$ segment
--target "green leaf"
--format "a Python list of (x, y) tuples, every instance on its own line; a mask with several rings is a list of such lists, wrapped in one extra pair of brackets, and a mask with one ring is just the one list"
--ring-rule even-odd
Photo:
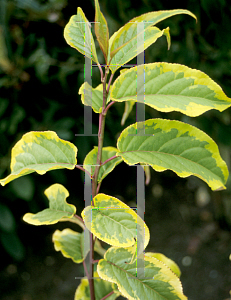
[(12, 149), (11, 162), (11, 174), (4, 178), (0, 182), (3, 186), (11, 181), (20, 177), (31, 173), (36, 172), (41, 175), (45, 174), (47, 171), (51, 170), (67, 168), (68, 169), (74, 169), (77, 162), (76, 158), (77, 150), (76, 146), (69, 142), (63, 140), (59, 138), (55, 132), (49, 131), (39, 132), (33, 131), (25, 134), (16, 144)]
[(128, 206), (118, 199), (114, 197), (103, 194), (97, 194), (94, 198), (94, 206), (89, 206), (84, 209), (81, 214), (86, 226), (96, 237), (105, 242), (113, 246), (117, 246), (128, 247), (136, 244), (137, 236), (137, 231), (140, 232), (142, 228), (141, 224), (145, 230), (144, 239), (144, 247), (145, 249), (149, 241), (150, 237), (149, 229), (141, 218)]
[(19, 238), (16, 232), (1, 232), (0, 230), (0, 241), (1, 245), (5, 248), (6, 252), (10, 255), (16, 260), (18, 261), (22, 261), (25, 256), (25, 252), (26, 252), (23, 244)]
[[(161, 31), (161, 30), (156, 27), (150, 27), (145, 30), (145, 36), (144, 43), (143, 43), (139, 46), (137, 46), (137, 34), (135, 31), (133, 34), (133, 38), (119, 49), (115, 50), (116, 54), (114, 55), (113, 56), (113, 51), (111, 54), (113, 57), (111, 61), (110, 62), (110, 68), (113, 74), (118, 68), (119, 68), (126, 63), (135, 57), (150, 46), (152, 44), (160, 37), (164, 35), (166, 35), (168, 43), (168, 49), (170, 46), (170, 41), (169, 28), (167, 28)], [(144, 33), (143, 31), (140, 35)]]
[[(163, 34), (167, 36), (168, 46), (170, 45), (170, 38), (168, 28), (163, 31), (158, 33), (159, 29), (152, 26), (163, 20), (172, 16), (180, 14), (187, 14), (195, 18), (197, 17), (188, 10), (178, 9), (175, 10), (161, 11), (147, 13), (140, 16), (136, 17), (131, 20), (117, 31), (117, 32), (113, 34), (109, 41), (110, 53), (110, 58), (113, 58), (110, 63), (110, 68), (113, 73), (122, 65), (131, 59), (136, 56), (148, 47), (159, 37), (163, 35)], [(140, 50), (137, 51), (136, 47), (137, 43), (137, 22), (144, 22), (144, 30), (140, 32), (140, 36), (144, 34), (145, 38), (145, 43)], [(131, 48), (132, 55), (126, 54)], [(157, 36), (152, 38), (152, 34), (157, 34)], [(127, 59), (122, 58), (127, 55)], [(116, 59), (114, 57), (117, 55)], [(134, 57), (135, 51), (136, 53)]]
[(123, 296), (130, 300), (148, 300), (152, 299), (159, 300), (185, 300), (187, 299), (183, 294), (181, 282), (177, 276), (163, 263), (153, 257), (144, 256), (144, 265), (145, 269), (144, 272), (145, 278), (137, 278), (137, 262), (129, 263), (134, 255), (134, 248), (125, 248), (111, 247), (105, 254), (104, 258), (99, 261), (97, 268), (100, 277), (105, 280), (116, 283), (120, 292), (121, 292)]
[(5, 32), (3, 24), (1, 24), (0, 27), (0, 67), (4, 72), (9, 73), (14, 69), (14, 66), (10, 60), (8, 56), (8, 52), (6, 40), (5, 36)]
[[(117, 286), (114, 284), (99, 278), (94, 280), (95, 300), (100, 300), (108, 294), (113, 291), (115, 292), (106, 299), (110, 300), (113, 300), (119, 297), (120, 293), (118, 290)], [(88, 279), (87, 278), (83, 278), (82, 280), (81, 278), (81, 282), (76, 291), (74, 300), (91, 300), (90, 294), (89, 283)], [(94, 271), (94, 277), (99, 277), (98, 273)]]
[(76, 263), (82, 263), (83, 261), (86, 257), (89, 250), (89, 248), (85, 246), (84, 239), (84, 232), (80, 233), (74, 231), (68, 228), (67, 228), (62, 231), (56, 230), (53, 235), (52, 240), (54, 242), (54, 246), (56, 251), (61, 251), (64, 257), (70, 258)]
[[(81, 95), (81, 100), (84, 105), (88, 106), (92, 106), (93, 111), (96, 113), (100, 113), (102, 112), (103, 100), (103, 84), (99, 84), (96, 88), (92, 88), (87, 82), (84, 82), (81, 86), (78, 93), (79, 94)], [(110, 101), (110, 97), (108, 94), (107, 103)]]
[(91, 26), (84, 13), (80, 7), (78, 7), (77, 11), (77, 15), (73, 15), (70, 19), (64, 30), (64, 37), (66, 41), (69, 45), (77, 50), (84, 55), (98, 63), (98, 61), (94, 40), (90, 28)]
[[(64, 257), (70, 258), (76, 263), (81, 263), (86, 258), (87, 254), (90, 250), (89, 246), (85, 244), (85, 240), (84, 235), (88, 234), (87, 235), (86, 238), (90, 239), (89, 232), (90, 231), (84, 231), (81, 233), (76, 232), (70, 229), (67, 228), (62, 231), (56, 230), (53, 235), (52, 240), (54, 242), (54, 246), (56, 251), (61, 251)], [(96, 239), (94, 246), (94, 250), (102, 256), (105, 254), (106, 250), (101, 246), (100, 242)]]
[[(202, 72), (179, 64), (161, 63), (153, 63), (143, 65), (145, 74), (145, 80), (144, 84), (145, 90), (145, 104), (157, 110), (165, 112), (178, 111), (186, 115), (193, 117), (200, 115), (209, 110), (214, 109), (222, 111), (231, 106), (231, 99), (226, 96), (219, 85), (218, 85), (207, 75)], [(111, 100), (120, 102), (129, 100), (137, 101), (137, 93), (140, 94), (137, 90), (137, 67), (133, 67), (128, 71), (120, 75), (113, 84), (111, 91)]]
[(153, 257), (161, 261), (166, 265), (179, 277), (181, 276), (181, 272), (178, 266), (175, 262), (164, 255), (160, 253), (145, 252), (145, 256)]
[(14, 232), (15, 230), (15, 219), (13, 214), (9, 208), (5, 205), (0, 203), (0, 229), (1, 231), (10, 232)]
[(177, 121), (157, 119), (151, 119), (144, 122), (140, 122), (139, 125), (145, 126), (145, 135), (136, 135), (137, 127), (137, 123), (133, 124), (125, 129), (121, 134), (117, 142), (117, 147), (120, 151), (116, 154), (122, 157), (127, 164), (132, 165), (139, 163), (147, 164), (157, 171), (163, 171), (169, 169), (173, 171), (180, 177), (186, 177), (193, 175), (198, 177), (206, 182), (210, 186), (212, 190), (225, 189), (225, 184), (228, 177), (228, 170), (226, 165), (220, 156), (218, 148), (216, 144), (210, 137), (200, 130), (190, 125)]
[(29, 213), (25, 214), (23, 218), (24, 221), (30, 224), (35, 225), (47, 225), (54, 224), (60, 221), (65, 221), (72, 218), (76, 212), (76, 207), (73, 205), (66, 203), (66, 199), (69, 195), (69, 193), (65, 187), (60, 184), (54, 184), (49, 187), (49, 188), (45, 190), (45, 194), (47, 197), (49, 201), (49, 208), (45, 209), (42, 211), (35, 214)]
[(95, 33), (101, 49), (103, 53), (105, 58), (105, 62), (107, 63), (108, 50), (109, 42), (109, 34), (107, 22), (100, 9), (99, 5), (98, 0), (95, 0)]
[[(118, 157), (108, 162), (104, 165), (101, 166), (99, 171), (98, 178), (98, 182), (101, 182), (109, 173), (113, 171), (113, 170), (118, 164), (122, 162), (122, 158)], [(83, 166), (86, 170), (86, 165), (90, 165), (93, 166), (91, 170), (92, 170), (92, 174), (94, 173), (95, 169), (94, 165), (98, 164), (97, 163), (97, 159), (98, 147), (95, 146), (94, 149), (89, 152), (86, 156), (84, 160)], [(102, 152), (102, 163), (108, 159), (116, 155), (118, 149), (114, 147), (109, 147), (111, 146), (107, 147), (103, 147)]]

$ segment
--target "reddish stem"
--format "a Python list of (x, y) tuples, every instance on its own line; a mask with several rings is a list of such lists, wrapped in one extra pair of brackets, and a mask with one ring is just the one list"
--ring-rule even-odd
[(91, 174), (89, 172), (79, 165), (75, 165), (75, 167), (83, 171), (84, 172), (86, 172), (91, 178)]
[(108, 110), (115, 102), (116, 101), (111, 101), (113, 102), (110, 102), (107, 106), (104, 111), (104, 114), (106, 114)]
[(88, 278), (89, 278), (89, 273), (84, 259), (83, 262), (84, 269)]
[(102, 298), (101, 299), (101, 300), (105, 300), (106, 299), (115, 292), (113, 291), (111, 292)]
[(107, 91), (107, 95), (109, 92), (109, 91), (112, 79), (113, 79), (114, 74), (115, 73), (111, 74), (108, 84)]
[(106, 160), (102, 163), (101, 162), (101, 166), (106, 164), (108, 162), (118, 157), (119, 156), (114, 155), (116, 156), (113, 156)]

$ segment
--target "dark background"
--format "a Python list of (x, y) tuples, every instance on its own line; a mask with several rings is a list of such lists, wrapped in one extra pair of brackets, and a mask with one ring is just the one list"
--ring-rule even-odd
[[(71, 15), (76, 14), (78, 5), (82, 8), (89, 21), (94, 21), (94, 2), (90, 0), (81, 1), (53, 0), (46, 1), (32, 0), (0, 0), (0, 177), (3, 178), (9, 174), (11, 149), (24, 133), (34, 130), (51, 130), (57, 132), (59, 137), (70, 141), (78, 147), (78, 163), (82, 164), (85, 156), (97, 143), (96, 137), (74, 136), (83, 132), (83, 108), (77, 91), (84, 80), (84, 57), (75, 50), (67, 45), (63, 37), (63, 30)], [(150, 230), (151, 240), (147, 250), (163, 253), (177, 262), (182, 272), (181, 278), (185, 295), (191, 300), (221, 300), (228, 299), (231, 288), (231, 267), (229, 259), (231, 252), (231, 182), (227, 182), (227, 190), (220, 192), (212, 192), (204, 182), (194, 177), (182, 179), (170, 171), (158, 173), (151, 170), (151, 182), (146, 188), (146, 207), (145, 220)], [(21, 217), (28, 212), (35, 213), (47, 207), (48, 203), (43, 191), (54, 183), (61, 183), (69, 190), (70, 196), (66, 201), (76, 205), (78, 215), (84, 207), (83, 190), (84, 186), (83, 175), (79, 170), (59, 170), (49, 172), (43, 176), (32, 174), (13, 181), (4, 187), (0, 187), (0, 239), (1, 243), (0, 300), (21, 300), (72, 299), (79, 282), (75, 277), (83, 275), (82, 265), (77, 265), (54, 250), (51, 234), (57, 229), (68, 227), (81, 230), (68, 224), (59, 224), (48, 226), (32, 226), (23, 222)], [(166, 20), (156, 25), (161, 29), (169, 26), (173, 44), (168, 52), (165, 37), (160, 38), (157, 42), (145, 51), (146, 63), (163, 61), (182, 64), (203, 71), (222, 87), (227, 96), (231, 96), (231, 5), (228, 0), (187, 0), (183, 1), (151, 0), (136, 1), (126, 0), (99, 0), (101, 8), (109, 24), (110, 35), (135, 16), (151, 11), (184, 8), (189, 10), (197, 16), (197, 23), (189, 15), (179, 15)], [(231, 143), (230, 108), (222, 113), (212, 110), (197, 118), (190, 118), (175, 112), (164, 114), (146, 107), (146, 119), (157, 117), (180, 120), (194, 125), (207, 133), (217, 142), (223, 158), (230, 169), (230, 147)], [(101, 192), (118, 197), (129, 204), (136, 201), (136, 169), (121, 163), (103, 182)], [(123, 127), (120, 123), (125, 103), (118, 103), (109, 110), (106, 123), (105, 146), (115, 146), (118, 137), (123, 128), (136, 121), (135, 108)], [(93, 68), (93, 87), (100, 83), (98, 68)], [(93, 114), (94, 124), (93, 131), (97, 133), (98, 115)], [(104, 56), (99, 55), (101, 64)], [(96, 41), (97, 51), (101, 50)]]

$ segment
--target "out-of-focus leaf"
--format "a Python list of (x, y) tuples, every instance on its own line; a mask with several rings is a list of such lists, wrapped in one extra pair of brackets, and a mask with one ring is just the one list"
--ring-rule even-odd
[(6, 205), (0, 204), (0, 226), (1, 230), (2, 230), (6, 232), (13, 232), (15, 229), (15, 220), (13, 215), (11, 211)]
[(2, 232), (1, 231), (0, 236), (1, 243), (9, 255), (10, 255), (15, 259), (18, 261), (20, 261), (24, 258), (25, 254), (25, 249), (22, 243), (16, 233), (12, 232), (8, 233)]

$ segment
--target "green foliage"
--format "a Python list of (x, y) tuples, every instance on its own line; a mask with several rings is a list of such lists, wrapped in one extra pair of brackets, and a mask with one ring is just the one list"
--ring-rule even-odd
[(4, 179), (0, 181), (1, 184), (4, 185), (17, 178), (31, 173), (35, 171), (39, 174), (45, 174), (49, 170), (65, 168), (71, 169), (75, 168), (77, 162), (76, 158), (77, 152), (77, 148), (72, 144), (68, 142), (62, 140), (58, 138), (56, 133), (50, 131), (46, 132), (30, 132), (24, 135), (20, 141), (19, 140), (12, 150), (11, 170), (11, 174)]
[(141, 278), (137, 277), (137, 269), (136, 262), (130, 263), (132, 257), (134, 253), (134, 248), (124, 248), (112, 247), (105, 253), (104, 259), (100, 260), (97, 269), (100, 277), (111, 282), (115, 282), (123, 295), (129, 299), (168, 299), (172, 300), (177, 299), (188, 299), (183, 295), (181, 283), (179, 279), (162, 261), (150, 256), (145, 256), (144, 260), (145, 270), (145, 277)]
[[(73, 143), (63, 140), (54, 131), (32, 131), (24, 135), (12, 149), (11, 164), (11, 174), (0, 181), (4, 185), (25, 175), (35, 172), (42, 175), (51, 170), (80, 168), (92, 181), (92, 203), (81, 212), (82, 218), (76, 214), (76, 207), (66, 202), (69, 192), (60, 184), (55, 184), (46, 189), (45, 193), (49, 201), (49, 208), (35, 214), (27, 213), (23, 218), (27, 223), (35, 225), (54, 224), (58, 222), (69, 221), (78, 225), (84, 230), (80, 233), (67, 228), (62, 231), (57, 230), (53, 235), (54, 249), (77, 263), (83, 263), (87, 276), (76, 290), (75, 299), (115, 299), (120, 295), (130, 299), (165, 299), (174, 300), (187, 298), (183, 293), (178, 265), (160, 253), (144, 253), (150, 238), (149, 229), (140, 216), (131, 208), (115, 197), (99, 193), (102, 181), (123, 161), (129, 165), (139, 164), (143, 167), (148, 181), (150, 176), (149, 165), (156, 171), (172, 170), (180, 177), (196, 176), (202, 179), (214, 190), (224, 189), (228, 178), (228, 169), (221, 157), (216, 143), (205, 133), (193, 126), (182, 122), (163, 119), (151, 119), (130, 125), (122, 131), (117, 141), (117, 148), (112, 146), (103, 147), (106, 116), (111, 106), (125, 100), (125, 110), (122, 119), (123, 125), (130, 114), (135, 103), (140, 101), (136, 95), (144, 94), (144, 89), (137, 87), (137, 77), (140, 69), (145, 76), (145, 104), (164, 113), (175, 110), (192, 117), (198, 116), (211, 109), (222, 111), (229, 108), (231, 100), (224, 93), (221, 88), (202, 72), (178, 64), (156, 63), (141, 65), (122, 72), (113, 83), (115, 71), (156, 42), (164, 34), (170, 47), (170, 32), (168, 27), (162, 30), (153, 25), (174, 15), (185, 14), (197, 18), (188, 10), (175, 10), (151, 12), (135, 18), (115, 32), (110, 38), (107, 22), (100, 9), (98, 0), (95, 0), (95, 34), (105, 59), (105, 70), (104, 73), (98, 59), (96, 47), (89, 23), (82, 9), (78, 6), (77, 15), (72, 16), (64, 30), (64, 36), (68, 44), (87, 57), (97, 63), (101, 76), (101, 84), (94, 88), (84, 81), (79, 91), (83, 105), (91, 106), (93, 111), (99, 115), (98, 144), (86, 155), (83, 166), (77, 165), (77, 148)], [(45, 76), (52, 60), (41, 49), (34, 52), (28, 61), (37, 62), (37, 72), (41, 79)], [(0, 60), (1, 67), (11, 73), (12, 68), (2, 36), (0, 36), (2, 45)], [(1, 214), (3, 219), (9, 219), (8, 227), (0, 222), (3, 231), (13, 231), (15, 222), (6, 206), (2, 206)], [(145, 34), (145, 41), (142, 48), (137, 46), (137, 40)], [(41, 15), (46, 16), (51, 0), (47, 5), (41, 8)], [(104, 257), (98, 261), (94, 261), (94, 251)], [(90, 266), (88, 271), (85, 260), (90, 251)], [(21, 197), (28, 201), (33, 193), (33, 187), (29, 196), (22, 193)], [(112, 246), (107, 250), (103, 249), (100, 240)], [(37, 2), (32, 1), (28, 10), (33, 13), (33, 7)], [(2, 106), (3, 112), (8, 104), (4, 99)], [(97, 273), (93, 273), (93, 266), (97, 262)], [(143, 26), (138, 33), (137, 27), (140, 22)], [(65, 1), (54, 1), (62, 6)], [(138, 267), (139, 262), (143, 262), (143, 268)], [(19, 120), (23, 115), (23, 109), (18, 117)], [(140, 129), (144, 129), (143, 135), (140, 135)], [(15, 124), (11, 126), (13, 133)], [(144, 276), (140, 276), (141, 268)], [(111, 73), (109, 81), (107, 76)]]
[(131, 100), (140, 102), (137, 98), (137, 77), (138, 68), (143, 69), (145, 73), (145, 103), (151, 107), (164, 112), (175, 111), (179, 111), (184, 114), (193, 117), (198, 116), (211, 109), (215, 109), (222, 111), (231, 106), (231, 99), (227, 97), (219, 86), (210, 79), (207, 75), (200, 71), (191, 69), (181, 65), (165, 63), (156, 63), (132, 68), (128, 71), (120, 75), (116, 80), (111, 90), (111, 100), (116, 101), (126, 101)]
[(59, 184), (55, 184), (51, 186), (44, 192), (47, 197), (49, 201), (49, 208), (46, 209), (36, 214), (27, 213), (23, 218), (25, 222), (35, 225), (47, 225), (54, 224), (60, 221), (66, 220), (66, 218), (72, 218), (76, 212), (76, 207), (67, 203), (66, 204), (66, 199), (69, 195), (68, 191), (61, 185)]
[(214, 141), (201, 131), (190, 125), (177, 121), (158, 119), (151, 119), (139, 124), (139, 126), (144, 124), (145, 134), (149, 136), (140, 136), (136, 135), (138, 124), (136, 123), (124, 129), (119, 138), (117, 143), (117, 147), (119, 151), (116, 155), (120, 155), (127, 164), (132, 165), (139, 163), (143, 163), (151, 166), (157, 171), (163, 171), (167, 169), (172, 169), (179, 177), (186, 177), (193, 175), (202, 179), (214, 190), (223, 189), (228, 177), (228, 170), (225, 163), (221, 158), (217, 146)]
[(89, 58), (94, 60), (97, 64), (98, 60), (95, 45), (88, 21), (80, 7), (78, 7), (77, 15), (72, 16), (69, 22), (66, 26), (64, 32), (64, 36), (66, 40), (69, 45), (77, 50), (84, 55), (85, 55)]
[[(85, 208), (82, 212), (82, 216), (86, 227), (90, 231), (98, 238), (103, 241), (113, 246), (124, 247), (129, 247), (135, 244), (138, 236), (138, 232), (142, 232), (142, 226), (144, 229), (145, 240), (144, 243), (144, 248), (146, 248), (150, 238), (149, 230), (140, 217), (128, 206), (118, 199), (104, 194), (98, 194), (93, 198), (94, 206), (89, 206)], [(109, 232), (114, 232), (112, 236)]]

